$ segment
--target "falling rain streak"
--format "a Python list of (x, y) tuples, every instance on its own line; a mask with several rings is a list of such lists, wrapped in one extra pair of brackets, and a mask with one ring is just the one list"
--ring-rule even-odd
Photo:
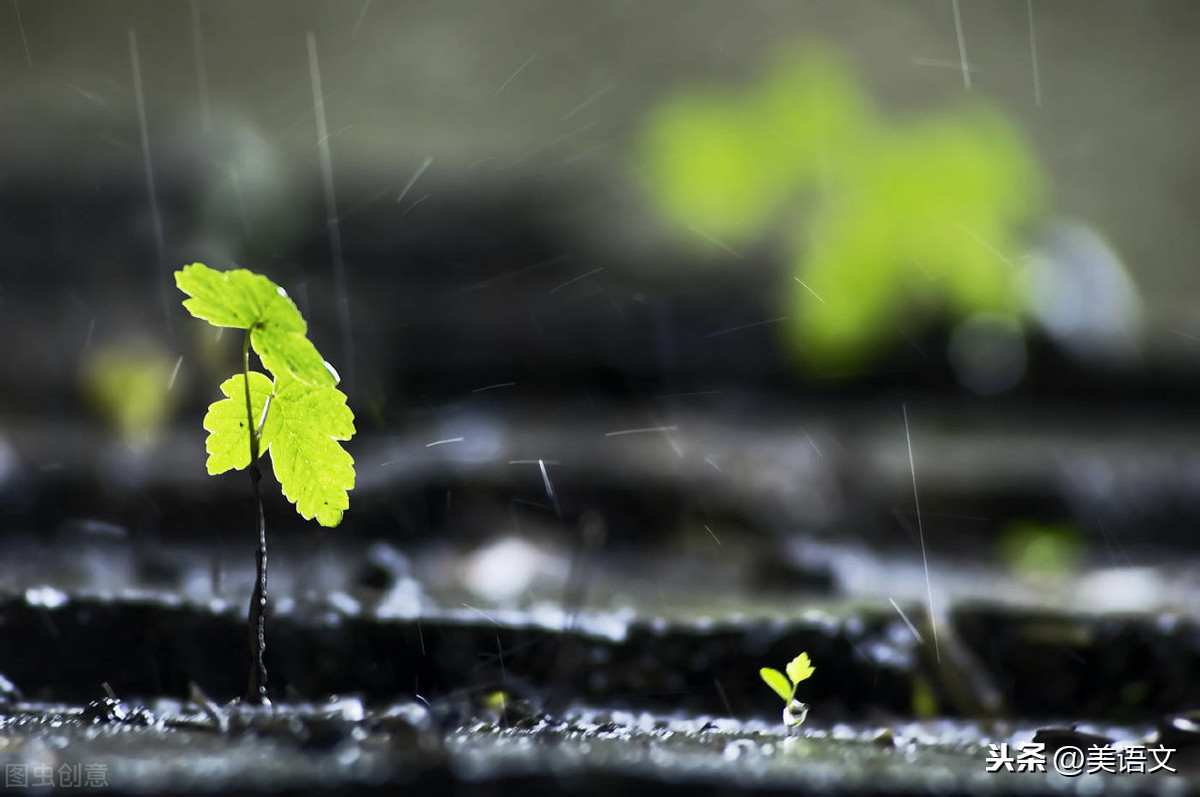
[(314, 112), (317, 131), (317, 146), (319, 154), (326, 211), (326, 222), (332, 254), (334, 283), (338, 306), (343, 350), (343, 360), (347, 376), (348, 393), (355, 394), (356, 372), (351, 327), (349, 298), (340, 227), (337, 210), (328, 132), (315, 36), (310, 30), (307, 34), (307, 43)]
[(924, 641), (918, 630), (908, 617), (901, 607), (897, 603), (893, 598), (889, 597), (888, 600), (911, 632), (918, 643), (923, 645)]
[(13, 6), (18, 26), (24, 54), (28, 66), (32, 66), (32, 59), (28, 43), (25, 27), (22, 19), (18, 0), (13, 0)]
[(779, 317), (751, 323), (737, 326), (716, 331), (705, 335), (705, 338), (711, 338), (749, 329), (780, 322), (786, 320), (788, 316)]
[(678, 430), (678, 426), (664, 426), (637, 428), (614, 431), (605, 433), (604, 437), (612, 437), (637, 434), (658, 433), (669, 432)]
[(937, 660), (940, 664), (940, 653), (929, 570), (919, 498), (910, 430), (906, 405), (902, 404), (909, 461), (911, 473), (915, 507), (918, 525), (918, 529), (925, 577), (928, 605), (930, 626), (932, 630)]
[(599, 267), (564, 282), (550, 289), (550, 293), (555, 293), (568, 286), (594, 275), (604, 271), (604, 267)]
[(536, 59), (537, 55), (536, 53), (527, 58), (497, 89), (494, 96), (499, 96), (510, 83), (528, 66)]
[(963, 28), (958, 0), (952, 0), (953, 11), (955, 23), (957, 41), (960, 57), (960, 61), (964, 85), (967, 90), (971, 90), (971, 83), (970, 70), (968, 64)]
[(1036, 107), (1040, 108), (1042, 105), (1042, 97), (1040, 73), (1034, 23), (1033, 4), (1033, 0), (1027, 0), (1027, 9), (1032, 69), (1034, 94)]
[(472, 392), (477, 393), (484, 392), (500, 388), (515, 386), (517, 382), (503, 382), (474, 389)]
[(199, 0), (190, 0), (193, 47), (196, 64), (202, 131), (208, 133), (212, 126), (212, 117), (208, 83), (206, 59), (204, 48), (200, 14)]
[(539, 458), (538, 464), (547, 496), (552, 501), (556, 514), (561, 514), (556, 494), (548, 474), (545, 461)]
[(710, 234), (694, 226), (689, 224), (689, 229), (709, 242), (728, 253), (739, 260), (745, 260), (744, 255), (726, 244)]
[(825, 303), (825, 300), (818, 294), (806, 283), (798, 277), (794, 277), (795, 281), (799, 284), (815, 298), (823, 304)]
[(433, 157), (427, 155), (421, 163), (400, 192), (395, 201), (396, 205), (401, 202), (424, 172), (431, 166), (434, 161)]
[(145, 178), (158, 261), (158, 268), (162, 275), (159, 281), (160, 288), (160, 297), (167, 333), (173, 332), (172, 309), (169, 292), (172, 287), (171, 270), (166, 260), (164, 231), (159, 204), (150, 147), (146, 109), (136, 32), (133, 28), (128, 28), (128, 38), (134, 85), (134, 92), (138, 117)]
[(167, 390), (170, 391), (174, 388), (183, 360), (183, 356), (181, 354), (177, 359), (169, 377), (167, 385)]
[(365, 0), (354, 26), (351, 36), (352, 39), (356, 38), (363, 21), (365, 18), (371, 4), (371, 0)]
[(617, 84), (613, 83), (598, 90), (590, 95), (577, 105), (565, 113), (563, 117), (563, 122), (567, 121), (611, 91), (616, 88)]

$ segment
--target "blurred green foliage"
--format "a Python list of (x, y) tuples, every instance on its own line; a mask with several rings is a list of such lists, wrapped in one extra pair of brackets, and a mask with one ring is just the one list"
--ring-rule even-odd
[(1017, 521), (1006, 526), (1001, 533), (999, 540), (1000, 556), (1007, 566), (1019, 574), (1036, 577), (1062, 577), (1078, 571), (1086, 545), (1085, 535), (1077, 526), (1071, 523), (1040, 523), (1028, 521)]
[(933, 686), (925, 676), (916, 672), (913, 677), (911, 703), (913, 716), (922, 719), (929, 719), (939, 715), (939, 702)]
[(731, 248), (757, 240), (783, 225), (793, 266), (787, 301), (795, 343), (811, 364), (845, 370), (858, 366), (902, 327), (918, 327), (921, 320), (940, 317), (956, 319), (983, 312), (1021, 318), (1028, 306), (1018, 261), (1020, 226), (1040, 208), (1044, 189), (1040, 170), (1017, 130), (997, 111), (978, 100), (902, 123), (883, 121), (843, 60), (826, 47), (810, 45), (790, 50), (771, 65), (760, 85), (747, 91), (689, 90), (669, 99), (651, 115), (640, 147), (652, 204), (678, 233), (699, 247), (711, 249), (713, 240)]
[(148, 340), (135, 340), (128, 342), (111, 344), (91, 349), (81, 364), (81, 385), (87, 403), (111, 428), (131, 443), (147, 443), (152, 441), (163, 428), (175, 406), (179, 394), (171, 389), (176, 362), (160, 345)]

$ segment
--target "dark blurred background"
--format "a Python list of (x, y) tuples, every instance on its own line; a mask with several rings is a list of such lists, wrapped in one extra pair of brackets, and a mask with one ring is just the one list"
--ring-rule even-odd
[[(341, 372), (361, 433), (353, 444), (362, 492), (388, 485), (397, 460), (470, 470), (480, 464), (569, 459), (633, 430), (700, 431), (728, 457), (747, 457), (732, 500), (764, 524), (861, 527), (854, 490), (878, 499), (882, 527), (894, 537), (896, 503), (913, 497), (903, 423), (911, 412), (919, 467), (948, 539), (981, 511), (993, 527), (1029, 515), (1081, 523), (1101, 538), (1096, 511), (1127, 529), (1156, 516), (1186, 540), (1196, 503), (1191, 402), (1198, 398), (1195, 252), (1200, 248), (1194, 94), (1200, 9), (1194, 2), (954, 2), (452, 3), (16, 2), (0, 7), (0, 330), (8, 342), (0, 386), (6, 471), (113, 473), (91, 453), (110, 440), (167, 460), (198, 490), (204, 481), (200, 417), (235, 364), (238, 341), (186, 316), (171, 273), (186, 262), (257, 269), (288, 289), (306, 316), (319, 349)], [(605, 478), (655, 506), (654, 475), (681, 473), (632, 447), (575, 474), (579, 507), (601, 502)], [(699, 442), (685, 454), (671, 441), (700, 495), (729, 475)], [(110, 518), (84, 491), (61, 513)], [(469, 446), (508, 425), (521, 431), (505, 444)], [(535, 468), (520, 476), (536, 494), (544, 485)]]
[[(793, 257), (787, 238), (807, 217), (782, 214), (734, 247), (716, 235), (707, 252), (666, 223), (646, 186), (648, 168), (640, 146), (657, 108), (696, 86), (742, 97), (760, 89), (771, 54), (818, 44), (834, 50), (886, 129), (970, 102), (987, 102), (1022, 138), (1046, 190), (1012, 241), (1017, 258), (1044, 251), (1070, 271), (1063, 290), (1097, 295), (1091, 338), (1123, 338), (1120, 385), (1150, 374), (1192, 394), (1198, 329), (1192, 315), (1198, 167), (1190, 91), (1196, 80), (1195, 4), (963, 2), (930, 2), (609, 4), (584, 8), (551, 3), (118, 3), (16, 2), (1, 11), (0, 220), (4, 244), (2, 323), (11, 342), (2, 375), (6, 408), (16, 420), (79, 410), (80, 385), (97, 348), (113, 345), (161, 354), (192, 396), (204, 393), (192, 340), (203, 333), (180, 311), (170, 272), (187, 261), (254, 268), (285, 284), (313, 324), (313, 337), (347, 379), (361, 416), (505, 382), (570, 392), (575, 384), (621, 397), (805, 379), (786, 349), (792, 306), (782, 305)], [(957, 381), (946, 351), (951, 320), (934, 314), (906, 324), (849, 372)], [(1034, 363), (1079, 362), (1069, 336), (1029, 322), (1024, 333)], [(317, 124), (325, 129), (335, 209), (327, 206)], [(308, 33), (315, 44), (324, 120), (317, 122)], [(1113, 368), (1102, 341), (1084, 374)], [(330, 216), (336, 216), (341, 255), (333, 253)], [(348, 307), (348, 352), (339, 325), (342, 306)]]

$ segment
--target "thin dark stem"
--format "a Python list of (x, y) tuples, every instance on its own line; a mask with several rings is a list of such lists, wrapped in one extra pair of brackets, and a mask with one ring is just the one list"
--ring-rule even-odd
[(246, 699), (249, 704), (264, 705), (269, 703), (267, 696), (268, 679), (264, 659), (266, 645), (265, 636), (265, 626), (267, 602), (267, 559), (265, 518), (260, 489), (261, 474), (258, 463), (259, 453), (259, 433), (257, 421), (254, 417), (249, 384), (249, 364), (250, 330), (246, 331), (243, 349), (243, 370), (250, 454), (249, 470), (257, 514), (256, 518), (258, 537), (256, 560), (256, 581), (249, 605), (248, 622), (250, 657), (250, 672)]

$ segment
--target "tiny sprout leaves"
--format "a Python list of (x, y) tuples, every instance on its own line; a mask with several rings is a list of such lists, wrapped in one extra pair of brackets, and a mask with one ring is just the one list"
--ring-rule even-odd
[(267, 278), (244, 269), (217, 271), (197, 262), (175, 272), (177, 286), (190, 297), (183, 302), (191, 314), (214, 325), (248, 330), (251, 345), (272, 377), (256, 372), (230, 377), (220, 387), (226, 398), (211, 405), (203, 423), (207, 432), (208, 470), (210, 474), (248, 467), (250, 455), (245, 392), (248, 377), (253, 423), (260, 424), (259, 453), (270, 453), (274, 472), (284, 493), (305, 519), (315, 519), (324, 526), (337, 526), (349, 504), (348, 495), (355, 482), (354, 462), (338, 441), (350, 440), (355, 431), (352, 413), (346, 403), (346, 395), (337, 389), (338, 375), (307, 338), (307, 324), (285, 291)]
[(192, 315), (217, 326), (251, 330), (251, 344), (265, 366), (274, 374), (286, 372), (303, 382), (315, 385), (336, 385), (338, 380), (335, 373), (321, 357), (306, 335), (308, 325), (284, 290), (267, 278), (244, 269), (219, 271), (194, 262), (175, 273), (177, 287), (190, 296), (183, 303)]
[[(203, 426), (209, 433), (206, 442), (208, 473), (214, 475), (233, 469), (243, 469), (249, 464), (250, 454), (245, 396), (245, 377), (240, 373), (225, 380), (221, 385), (221, 389), (226, 398), (213, 403), (204, 418)], [(250, 386), (252, 413), (257, 422), (261, 418), (267, 399), (274, 388), (269, 378), (259, 372), (250, 372)], [(265, 452), (266, 446), (261, 443), (260, 452)]]
[(772, 668), (765, 667), (760, 669), (760, 675), (764, 682), (783, 699), (786, 703), (790, 703), (794, 694), (794, 690), (788, 681), (784, 674)]
[(352, 458), (338, 442), (350, 439), (355, 431), (352, 412), (346, 404), (345, 394), (331, 386), (312, 386), (281, 373), (277, 378), (269, 412), (263, 429), (262, 440), (269, 446), (274, 472), (286, 497), (295, 504), (299, 513), (306, 519), (316, 518), (322, 526), (337, 526), (349, 505), (348, 492), (354, 487), (355, 474)]
[(787, 675), (794, 686), (812, 676), (815, 670), (811, 665), (809, 658), (806, 652), (802, 652), (790, 662), (786, 666)]
[(786, 665), (786, 676), (773, 668), (761, 668), (759, 672), (764, 682), (783, 699), (785, 703), (790, 704), (794, 697), (798, 684), (812, 676), (815, 671), (806, 652), (802, 652)]

